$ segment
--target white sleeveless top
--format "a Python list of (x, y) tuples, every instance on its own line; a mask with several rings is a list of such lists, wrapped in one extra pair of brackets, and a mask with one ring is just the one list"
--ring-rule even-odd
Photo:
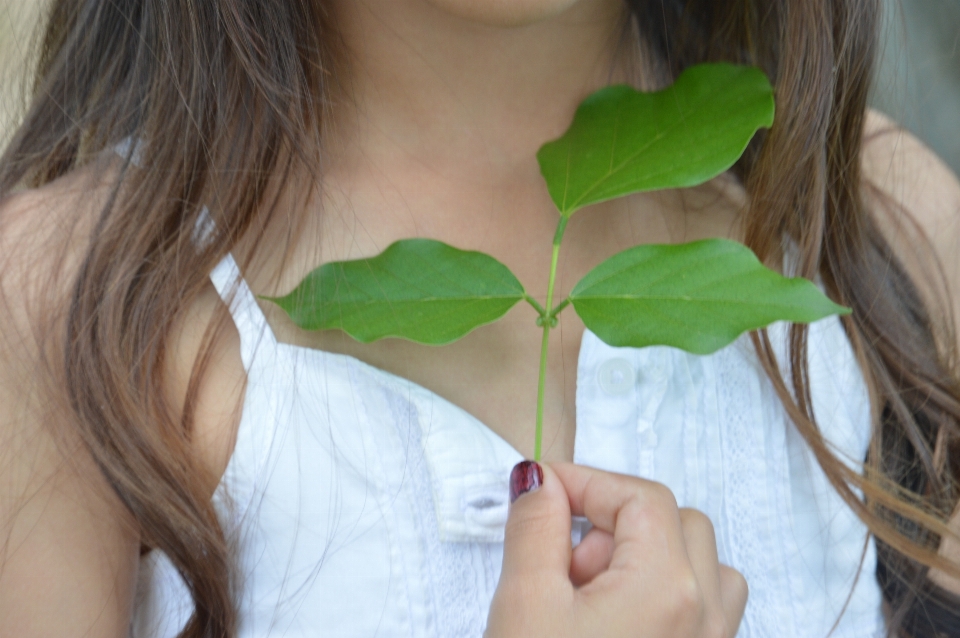
[[(246, 638), (345, 637), (461, 638), (481, 636), (501, 568), (503, 530), (508, 510), (508, 474), (521, 455), (475, 418), (425, 388), (349, 357), (277, 342), (232, 258), (227, 256), (210, 276), (236, 322), (248, 381), (235, 450), (214, 499), (229, 540), (233, 543), (238, 571), (239, 636)], [(883, 635), (880, 591), (875, 578), (876, 554), (865, 527), (837, 496), (785, 413), (745, 337), (711, 356), (696, 356), (669, 347), (613, 348), (586, 330), (578, 360), (575, 462), (659, 481), (672, 489), (680, 505), (700, 509), (714, 521), (720, 560), (744, 573), (751, 592), (739, 638), (872, 638)], [(808, 343), (813, 407), (825, 437), (854, 467), (866, 456), (871, 426), (866, 387), (838, 319), (831, 318), (812, 324)], [(142, 562), (131, 636), (174, 636), (189, 617), (190, 602), (180, 578), (165, 557), (153, 551)], [(771, 328), (773, 343), (785, 343), (785, 325)]]

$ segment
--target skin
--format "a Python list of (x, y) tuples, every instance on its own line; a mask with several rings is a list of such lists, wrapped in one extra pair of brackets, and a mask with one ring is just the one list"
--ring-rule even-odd
[[(296, 242), (288, 246), (285, 222), (268, 227), (245, 275), (257, 294), (285, 293), (322, 261), (374, 255), (396, 239), (422, 235), (490, 253), (508, 265), (535, 296), (545, 297), (550, 245), (557, 217), (532, 157), (540, 144), (563, 133), (579, 101), (594, 89), (625, 78), (634, 61), (616, 47), (621, 16), (616, 0), (339, 0), (334, 3), (349, 54), (325, 143), (325, 173), (320, 195), (284, 192), (289, 209), (302, 213)], [(41, 293), (66, 298), (68, 286), (51, 289), (39, 283), (56, 270), (69, 279), (83, 254), (84, 242), (106, 190), (98, 180), (110, 172), (109, 162), (81, 170), (37, 191), (25, 192), (0, 202), (0, 308), (0, 405), (16, 408), (0, 410), (0, 539), (0, 634), (23, 636), (123, 636), (129, 623), (138, 562), (139, 535), (128, 513), (111, 493), (69, 427), (52, 432), (41, 425), (57, 408), (27, 372), (36, 368), (39, 355), (25, 338), (38, 320), (26, 300)], [(527, 456), (532, 450), (539, 341), (532, 310), (520, 304), (502, 322), (482, 328), (455, 345), (434, 349), (394, 341), (360, 346), (338, 336), (301, 333), (279, 313), (265, 308), (280, 340), (348, 353), (406, 377), (463, 406)], [(577, 554), (563, 548), (570, 508), (586, 510), (592, 498), (578, 496), (576, 472), (558, 464), (540, 493), (522, 497), (512, 512), (503, 586), (528, 592), (521, 606), (496, 604), (493, 620), (507, 638), (516, 628), (548, 623), (567, 602), (571, 584), (589, 582), (609, 571), (619, 548), (615, 526), (602, 527)], [(724, 176), (698, 189), (630, 197), (580, 212), (568, 227), (559, 272), (558, 295), (605, 257), (636, 243), (678, 242), (713, 236), (737, 237), (743, 192)], [(683, 513), (653, 485), (599, 474), (596, 485), (617, 484), (622, 500), (595, 503), (598, 520), (655, 494), (655, 515), (673, 560), (659, 564), (651, 582), (673, 582), (671, 610), (698, 611), (686, 636), (723, 635), (739, 620), (739, 599), (725, 601), (717, 594), (724, 569), (716, 563), (714, 541), (696, 514)], [(955, 177), (925, 148), (881, 119), (871, 118), (864, 161), (868, 176), (908, 208), (944, 262), (949, 290), (960, 299), (960, 265), (957, 260), (960, 189)], [(213, 361), (198, 398), (197, 451), (208, 468), (211, 495), (232, 451), (244, 381), (237, 332), (229, 324), (213, 345)], [(567, 311), (552, 339), (547, 390), (545, 459), (561, 461), (572, 459), (576, 363), (583, 326)], [(210, 286), (174, 330), (167, 385), (173, 405), (183, 405), (189, 376), (205, 331), (222, 302)], [(625, 584), (596, 599), (624, 614), (631, 613), (633, 601)], [(914, 244), (901, 219), (885, 226), (899, 251), (907, 255)], [(547, 563), (553, 598), (523, 587)], [(543, 562), (519, 560), (540, 548)], [(242, 243), (236, 251), (242, 258), (251, 248)]]

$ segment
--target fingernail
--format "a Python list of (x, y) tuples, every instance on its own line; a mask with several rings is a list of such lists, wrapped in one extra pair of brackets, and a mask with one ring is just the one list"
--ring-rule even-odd
[(541, 465), (534, 461), (522, 461), (513, 467), (510, 477), (510, 499), (511, 503), (515, 502), (519, 497), (526, 493), (538, 490), (542, 486), (543, 480), (543, 473)]

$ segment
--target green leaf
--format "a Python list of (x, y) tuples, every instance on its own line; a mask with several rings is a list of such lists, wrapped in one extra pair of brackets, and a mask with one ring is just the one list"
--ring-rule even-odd
[(709, 354), (729, 344), (745, 331), (758, 329), (778, 320), (807, 323), (835, 314), (848, 314), (850, 310), (832, 302), (811, 282), (802, 278), (787, 278), (763, 266), (748, 248), (739, 243), (723, 239), (711, 239), (678, 245), (643, 245), (626, 250), (606, 260), (586, 275), (570, 293), (570, 300), (587, 327), (608, 345), (639, 347), (654, 345), (668, 345), (698, 354)]
[(290, 294), (279, 298), (266, 298), (281, 307), (299, 327), (309, 330), (341, 329), (360, 342), (368, 343), (384, 337), (398, 337), (424, 344), (441, 345), (455, 341), (477, 327), (497, 320), (526, 295), (522, 285), (504, 264), (483, 253), (460, 250), (438, 241), (425, 239), (409, 239), (396, 242), (379, 255), (368, 259), (328, 263), (311, 272)]
[(672, 86), (657, 93), (642, 93), (623, 85), (604, 88), (587, 98), (577, 110), (572, 125), (562, 137), (543, 146), (537, 156), (551, 196), (561, 214), (567, 217), (587, 205), (642, 191), (695, 186), (710, 180), (731, 167), (741, 155), (757, 129), (772, 126), (774, 111), (773, 91), (766, 76), (757, 68), (720, 63), (694, 66), (683, 72)]

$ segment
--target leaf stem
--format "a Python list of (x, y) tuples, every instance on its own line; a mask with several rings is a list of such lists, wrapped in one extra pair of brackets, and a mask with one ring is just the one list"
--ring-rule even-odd
[(548, 320), (543, 323), (543, 331), (540, 361), (538, 390), (534, 455), (534, 461), (540, 461), (541, 457), (542, 447), (543, 413), (545, 386), (545, 379), (550, 326)]
[(536, 311), (541, 319), (546, 320), (548, 316), (548, 314), (544, 307), (539, 304), (535, 299), (524, 293), (524, 300), (528, 302)]
[[(558, 224), (553, 241), (553, 245), (556, 249), (560, 246), (567, 224), (569, 220), (569, 216), (560, 215), (562, 216)], [(555, 272), (553, 269), (551, 273)]]
[(554, 318), (567, 306), (572, 302), (569, 297), (558, 304), (546, 315), (548, 319)]
[[(534, 457), (535, 462), (541, 460), (542, 447), (543, 415), (547, 359), (549, 340), (549, 333), (552, 327), (554, 314), (547, 315), (542, 322), (543, 335), (541, 349), (538, 389)], [(569, 218), (561, 215), (553, 241), (553, 245), (546, 302), (545, 307), (550, 308), (553, 304), (553, 298), (560, 247), (567, 224)]]

